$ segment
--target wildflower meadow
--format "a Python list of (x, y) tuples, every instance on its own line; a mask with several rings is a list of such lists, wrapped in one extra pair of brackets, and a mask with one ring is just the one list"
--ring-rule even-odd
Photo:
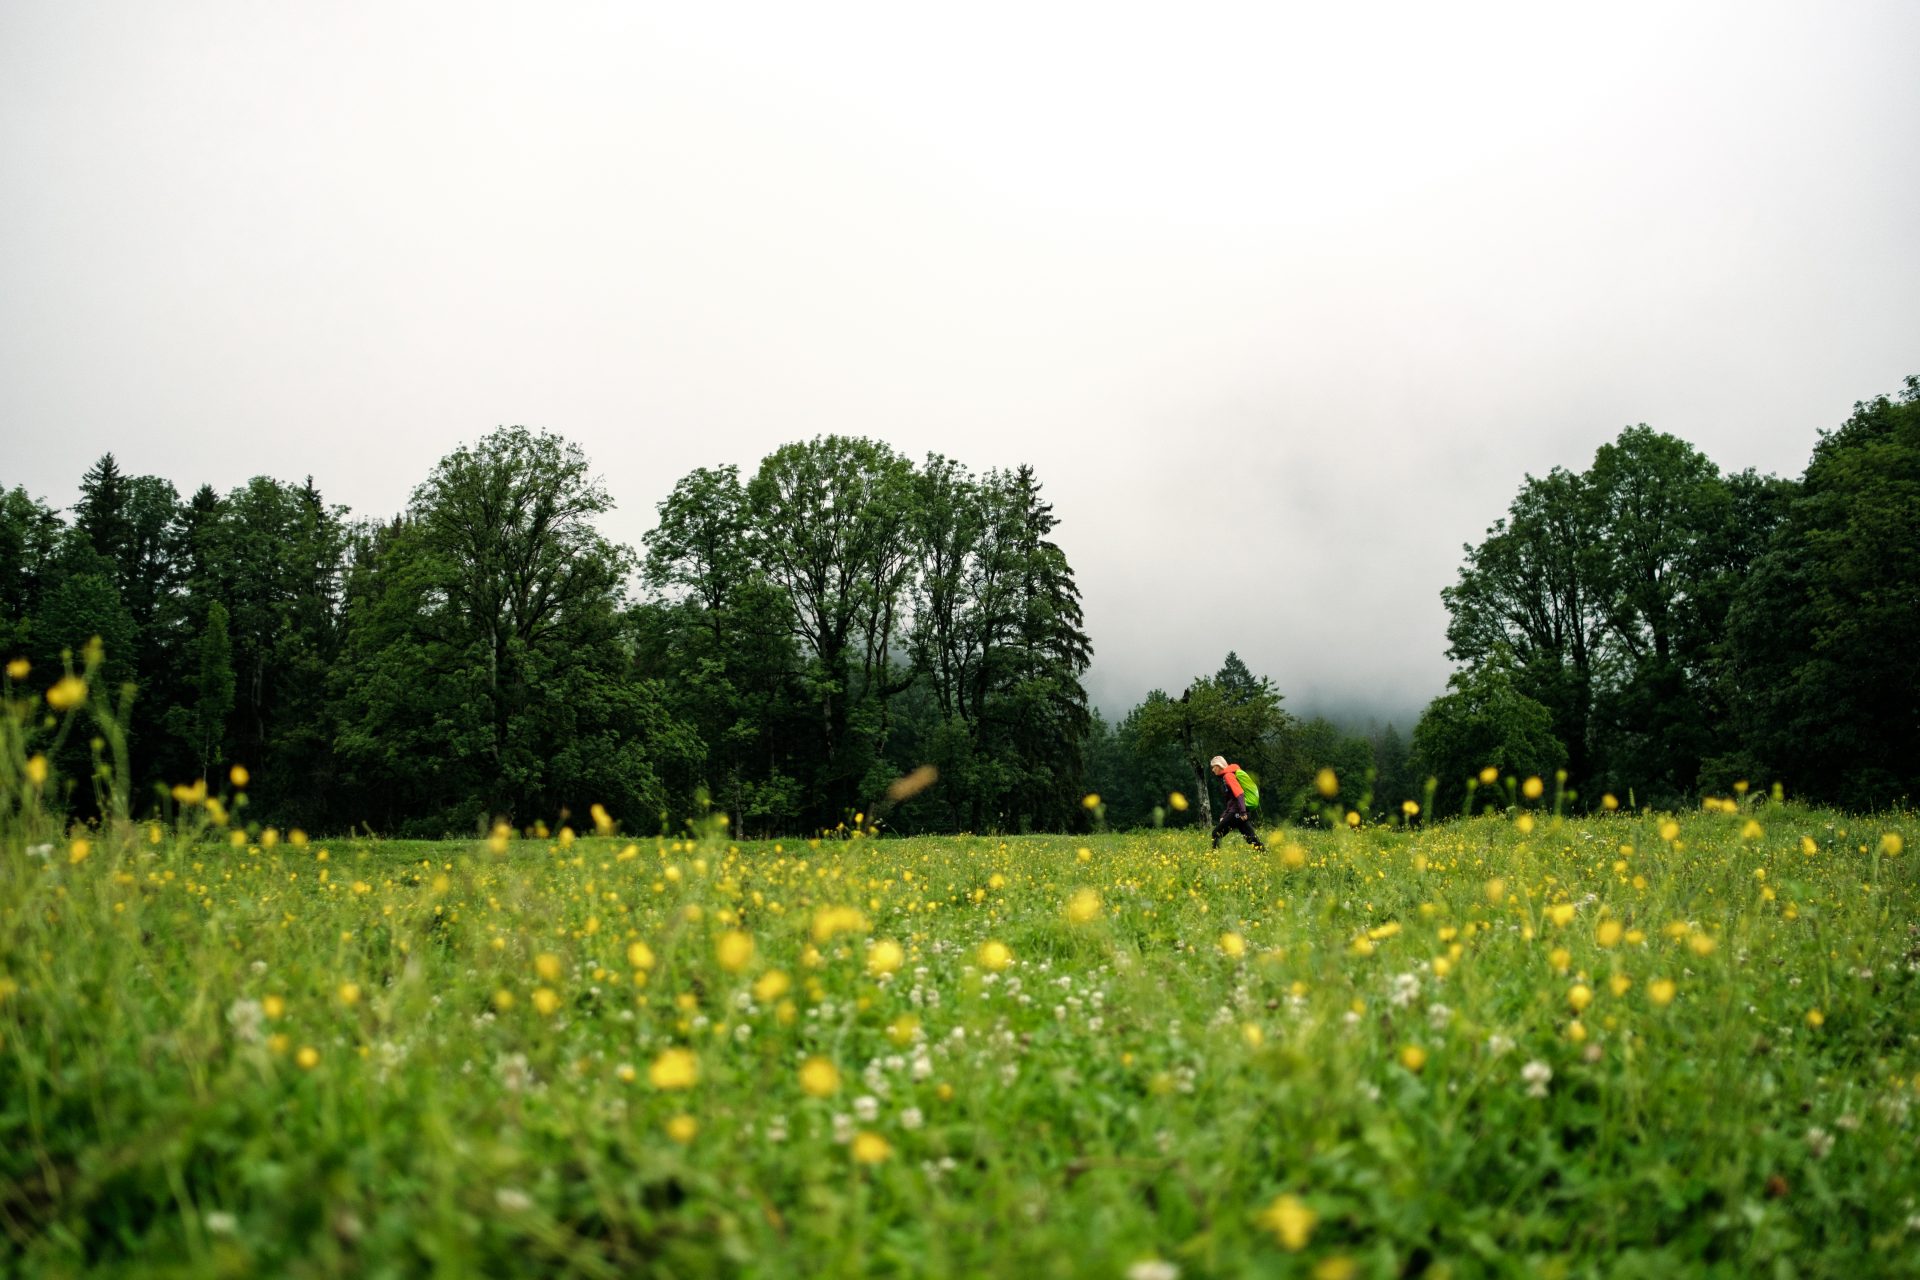
[(0, 1271), (24, 1275), (740, 1275), (1469, 1276), (1913, 1274), (1920, 1266), (1920, 1172), (1914, 1163), (1920, 927), (1908, 812), (1852, 818), (1742, 792), (1685, 814), (1614, 812), (1567, 820), (1522, 782), (1496, 814), (1423, 828), (1405, 823), (1269, 830), (1266, 850), (1171, 830), (1085, 836), (875, 838), (857, 825), (824, 839), (736, 843), (718, 819), (676, 838), (623, 835), (617, 814), (463, 841), (323, 840), (246, 823), (247, 773), (176, 791), (167, 819), (64, 827), (38, 802), (47, 765), (11, 756), (0, 866)]

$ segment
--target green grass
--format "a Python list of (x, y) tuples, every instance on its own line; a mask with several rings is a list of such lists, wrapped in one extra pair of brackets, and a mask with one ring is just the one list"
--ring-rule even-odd
[[(1186, 1275), (1876, 1275), (1920, 1272), (1914, 1107), (1920, 1096), (1912, 814), (1864, 820), (1765, 806), (1685, 816), (1666, 840), (1661, 817), (1468, 821), (1414, 834), (1381, 828), (1277, 836), (1266, 855), (1184, 834), (681, 845), (594, 838), (575, 842), (231, 844), (139, 829), (92, 839), (80, 862), (67, 838), (12, 833), (0, 849), (0, 1272), (23, 1274), (1125, 1275), (1139, 1261), (1163, 1258)], [(685, 1089), (655, 1088), (651, 1069), (672, 1048), (690, 1049), (698, 1078)], [(816, 1055), (839, 1068), (834, 1096), (803, 1093), (798, 1065)], [(904, 965), (883, 980), (867, 970), (875, 941), (901, 943)], [(721, 938), (737, 929), (754, 944), (744, 967), (723, 966)], [(1083, 888), (1098, 893), (1098, 915), (1073, 921), (1065, 906)], [(1013, 956), (1001, 973), (982, 966), (990, 940)], [(832, 906), (853, 926), (824, 938)]]

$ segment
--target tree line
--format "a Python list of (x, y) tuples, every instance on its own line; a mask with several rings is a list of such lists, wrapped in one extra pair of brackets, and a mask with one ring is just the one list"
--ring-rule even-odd
[[(936, 453), (916, 463), (877, 441), (829, 435), (775, 449), (750, 475), (733, 466), (695, 469), (661, 503), (643, 555), (598, 532), (613, 499), (578, 447), (549, 433), (506, 427), (441, 459), (393, 520), (355, 520), (314, 486), (259, 477), (225, 494), (123, 473), (110, 453), (86, 472), (70, 521), (18, 487), (0, 492), (0, 650), (48, 680), (96, 635), (106, 655), (97, 682), (128, 689), (133, 797), (163, 806), (168, 785), (248, 766), (253, 815), (282, 825), (432, 836), (608, 809), (632, 828), (667, 829), (716, 813), (741, 834), (810, 833), (856, 822), (901, 831), (1012, 831), (1211, 822), (1210, 757), (1222, 753), (1261, 777), (1269, 816), (1318, 821), (1330, 805), (1368, 820), (1466, 808), (1478, 772), (1563, 779), (1570, 802), (1685, 804), (1745, 781), (1855, 808), (1910, 800), (1920, 779), (1920, 667), (1906, 655), (1920, 606), (1920, 378), (1898, 396), (1861, 403), (1795, 480), (1720, 471), (1687, 442), (1639, 425), (1600, 448), (1588, 469), (1529, 478), (1444, 591), (1455, 674), (1405, 738), (1392, 725), (1362, 733), (1290, 714), (1278, 689), (1235, 654), (1176, 692), (1156, 690), (1114, 723), (1091, 708), (1081, 681), (1092, 656), (1071, 565), (1052, 536), (1059, 522), (1030, 467), (976, 471)], [(86, 812), (91, 744), (70, 734), (55, 753), (74, 813)]]
[(1262, 777), (1269, 816), (1315, 823), (1331, 812), (1370, 821), (1453, 814), (1512, 799), (1507, 780), (1537, 777), (1573, 809), (1615, 804), (1673, 807), (1775, 784), (1804, 799), (1862, 810), (1911, 802), (1920, 791), (1920, 668), (1909, 648), (1920, 634), (1920, 378), (1908, 378), (1901, 395), (1862, 402), (1837, 430), (1820, 433), (1805, 474), (1792, 481), (1747, 470), (1727, 475), (1688, 442), (1640, 424), (1598, 449), (1589, 468), (1526, 478), (1508, 510), (1465, 555), (1456, 583), (1442, 590), (1455, 673), (1404, 739), (1394, 726), (1363, 733), (1289, 715), (1278, 690), (1231, 652), (1217, 673), (1196, 677), (1175, 694), (1156, 689), (1115, 726), (1095, 721), (1088, 753), (1095, 781), (1119, 825), (1212, 821), (1205, 761), (1222, 753)]
[[(663, 501), (644, 557), (598, 532), (613, 499), (578, 447), (555, 435), (513, 426), (445, 456), (392, 521), (356, 521), (313, 486), (259, 477), (224, 495), (205, 485), (183, 500), (165, 478), (124, 474), (110, 453), (85, 473), (70, 522), (17, 486), (0, 496), (0, 648), (48, 681), (96, 635), (106, 655), (96, 683), (133, 690), (129, 728), (134, 801), (164, 804), (168, 785), (248, 766), (252, 814), (283, 825), (429, 835), (585, 815), (596, 803), (637, 829), (672, 828), (711, 811), (745, 833), (809, 832), (855, 822), (915, 829), (1021, 830), (1083, 823), (1084, 754), (1091, 718), (1081, 678), (1091, 657), (1072, 569), (1051, 534), (1059, 522), (1030, 467), (975, 472), (939, 455), (917, 465), (877, 441), (828, 436), (775, 449), (749, 477), (732, 467), (695, 470)], [(88, 744), (69, 735), (54, 761), (76, 813), (87, 809)], [(898, 779), (925, 764), (931, 785), (901, 787)]]
[(1745, 471), (1725, 475), (1687, 441), (1637, 425), (1599, 449), (1588, 468), (1527, 478), (1507, 512), (1466, 555), (1456, 583), (1441, 593), (1450, 614), (1449, 655), (1461, 665), (1412, 733), (1414, 768), (1437, 778), (1442, 813), (1468, 804), (1466, 780), (1484, 766), (1550, 778), (1562, 770), (1578, 801), (1674, 805), (1778, 782), (1800, 797), (1862, 810), (1907, 802), (1920, 792), (1920, 667), (1910, 651), (1920, 623), (1920, 378), (1908, 378), (1901, 394), (1860, 403), (1838, 429), (1820, 434), (1804, 474), (1794, 481)]

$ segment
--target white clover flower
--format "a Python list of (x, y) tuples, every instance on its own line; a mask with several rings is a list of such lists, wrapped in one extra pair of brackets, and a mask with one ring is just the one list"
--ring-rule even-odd
[(233, 1001), (226, 1012), (226, 1018), (233, 1030), (236, 1039), (248, 1044), (260, 1043), (261, 1029), (264, 1018), (264, 1012), (260, 1002), (249, 999)]
[(533, 1201), (530, 1195), (516, 1188), (498, 1188), (495, 1194), (495, 1200), (498, 1207), (507, 1212), (524, 1212), (532, 1207)]
[(1817, 1126), (1808, 1129), (1804, 1138), (1814, 1159), (1825, 1159), (1830, 1153), (1834, 1144), (1834, 1136), (1826, 1130)]
[(1140, 1260), (1130, 1266), (1126, 1274), (1128, 1280), (1178, 1280), (1180, 1272), (1177, 1265), (1159, 1258)]
[(216, 1210), (204, 1214), (204, 1225), (210, 1234), (225, 1236), (233, 1236), (238, 1230), (238, 1221), (235, 1215), (229, 1212)]
[(900, 1114), (900, 1124), (903, 1129), (911, 1131), (920, 1129), (924, 1123), (924, 1115), (918, 1107), (909, 1107)]
[(1501, 1057), (1515, 1049), (1515, 1040), (1501, 1033), (1495, 1033), (1489, 1036), (1487, 1043), (1487, 1048), (1490, 1055), (1496, 1058)]
[(1397, 1008), (1403, 1008), (1412, 1002), (1419, 994), (1420, 984), (1418, 976), (1412, 973), (1402, 973), (1394, 977), (1389, 997), (1390, 1003)]
[(535, 1079), (526, 1055), (521, 1052), (501, 1057), (495, 1064), (496, 1074), (503, 1088), (512, 1093), (523, 1092)]
[(1554, 1075), (1551, 1067), (1543, 1061), (1535, 1059), (1529, 1062), (1522, 1068), (1521, 1075), (1522, 1079), (1527, 1085), (1527, 1096), (1541, 1098), (1547, 1096), (1549, 1083)]

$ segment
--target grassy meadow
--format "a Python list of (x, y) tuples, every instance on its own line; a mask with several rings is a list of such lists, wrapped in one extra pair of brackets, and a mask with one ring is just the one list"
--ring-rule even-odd
[(1078, 838), (861, 838), (758, 844), (591, 835), (414, 844), (225, 830), (191, 793), (179, 824), (64, 833), (17, 822), (0, 851), (0, 1272), (23, 1275), (738, 1275), (1467, 1276), (1919, 1274), (1920, 937), (1910, 813), (1862, 819), (1743, 799), (1693, 814), (1561, 819), (1524, 810), (1433, 827), (1274, 832), (1266, 853), (1175, 830)]

